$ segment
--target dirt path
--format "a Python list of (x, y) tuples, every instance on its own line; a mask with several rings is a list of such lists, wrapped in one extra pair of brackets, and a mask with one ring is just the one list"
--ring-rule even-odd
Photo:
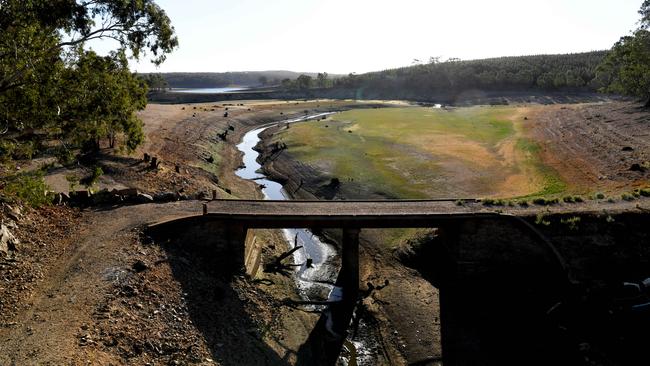
[(112, 283), (116, 278), (132, 271), (127, 248), (136, 238), (133, 229), (148, 222), (177, 216), (197, 213), (200, 207), (198, 202), (189, 201), (162, 205), (146, 205), (123, 207), (111, 210), (88, 212), (82, 216), (81, 223), (70, 233), (68, 250), (50, 266), (41, 282), (37, 284), (27, 302), (28, 309), (17, 316), (11, 326), (0, 328), (0, 364), (6, 365), (51, 364), (105, 364), (116, 360), (90, 359), (80, 344), (84, 342), (79, 336), (93, 323), (93, 313), (100, 302), (110, 291)]

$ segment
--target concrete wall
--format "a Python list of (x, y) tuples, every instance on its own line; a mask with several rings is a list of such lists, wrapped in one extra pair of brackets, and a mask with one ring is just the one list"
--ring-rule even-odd
[(193, 216), (151, 225), (146, 232), (159, 244), (168, 245), (181, 245), (210, 263), (217, 271), (225, 273), (232, 273), (245, 271), (254, 276), (259, 266), (261, 250), (259, 240), (254, 240), (254, 235), (249, 235), (250, 230), (245, 230), (243, 227), (213, 220), (203, 216)]

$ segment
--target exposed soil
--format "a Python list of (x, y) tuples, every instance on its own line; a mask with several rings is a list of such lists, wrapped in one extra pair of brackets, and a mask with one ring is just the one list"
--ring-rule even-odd
[(627, 102), (610, 102), (597, 104), (557, 105), (533, 109), (528, 126), (529, 134), (541, 144), (544, 163), (554, 168), (565, 181), (569, 182), (580, 191), (587, 192), (601, 191), (608, 192), (628, 191), (632, 188), (647, 185), (650, 181), (650, 114), (637, 103)]

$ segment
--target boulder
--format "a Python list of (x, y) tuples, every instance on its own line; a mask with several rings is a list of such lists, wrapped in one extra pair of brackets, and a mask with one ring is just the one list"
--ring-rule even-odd
[(11, 233), (9, 229), (6, 225), (2, 224), (0, 227), (0, 257), (8, 257), (11, 253), (16, 251), (19, 243), (18, 239)]
[(147, 194), (141, 193), (137, 195), (136, 201), (139, 203), (150, 203), (154, 202), (154, 200), (152, 196)]
[(113, 190), (112, 192), (113, 194), (125, 197), (137, 197), (139, 193), (137, 189), (135, 188), (125, 188), (127, 189)]
[(176, 193), (172, 192), (160, 192), (162, 193), (158, 193), (153, 196), (154, 201), (159, 202), (170, 202), (178, 200), (178, 196)]

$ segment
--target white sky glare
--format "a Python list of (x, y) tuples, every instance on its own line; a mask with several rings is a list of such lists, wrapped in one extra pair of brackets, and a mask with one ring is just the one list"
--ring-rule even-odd
[(271, 70), (284, 70), (338, 73), (365, 72), (410, 65), (414, 59), (427, 60), (432, 56), (453, 57), (469, 59), (519, 55), (578, 52), (607, 49), (622, 36), (636, 27), (641, 0), (417, 0), (326, 0), (238, 0), (234, 1), (194, 0), (157, 0), (158, 4), (166, 11), (177, 31), (180, 46), (159, 69), (145, 60), (131, 67), (140, 72), (209, 72)]

